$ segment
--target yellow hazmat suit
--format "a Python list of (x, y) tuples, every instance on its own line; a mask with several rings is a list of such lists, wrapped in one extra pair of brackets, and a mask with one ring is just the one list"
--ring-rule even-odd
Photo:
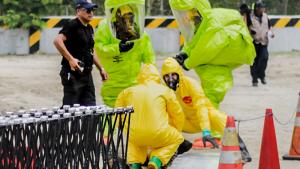
[(195, 80), (191, 78), (184, 75), (182, 69), (176, 60), (172, 58), (167, 58), (164, 62), (162, 68), (162, 76), (171, 73), (177, 73), (179, 76), (179, 83), (178, 87), (175, 92), (178, 100), (180, 104), (183, 109), (185, 116), (185, 121), (183, 129), (184, 132), (193, 133), (204, 131), (204, 130), (211, 131), (213, 135), (223, 135), (223, 131), (225, 127), (227, 117), (225, 113), (220, 111), (216, 109), (210, 101), (205, 95), (199, 83)]
[(147, 64), (142, 67), (137, 79), (139, 84), (137, 85), (126, 89), (120, 93), (116, 101), (116, 107), (133, 106), (134, 112), (131, 117), (129, 142), (128, 147), (128, 164), (140, 163), (141, 164), (145, 162), (149, 148), (151, 148), (150, 158), (155, 157), (159, 158), (162, 163), (162, 166), (166, 165), (174, 154), (179, 146), (183, 141), (184, 139), (181, 133), (184, 121), (184, 115), (173, 91), (167, 87), (161, 84), (160, 75), (155, 66), (150, 64)]

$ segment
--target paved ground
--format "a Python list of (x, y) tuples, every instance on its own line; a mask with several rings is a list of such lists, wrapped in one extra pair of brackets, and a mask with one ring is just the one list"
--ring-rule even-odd
[(169, 168), (170, 169), (218, 169), (219, 155), (219, 153), (214, 151), (215, 152), (192, 151), (187, 152), (187, 153), (177, 157)]
[[(287, 122), (292, 116), (292, 121), (286, 125), (280, 125), (277, 121), (275, 123), (279, 153), (280, 157), (287, 152), (289, 149), (293, 127), (293, 114), (295, 113), (300, 87), (300, 53), (295, 52), (293, 53), (271, 54), (267, 72), (268, 85), (260, 85), (256, 88), (252, 87), (249, 72), (249, 66), (244, 66), (238, 69), (234, 73), (234, 87), (226, 96), (224, 101), (221, 106), (222, 110), (234, 116), (239, 119), (247, 119), (263, 115), (266, 108), (272, 108), (276, 117), (283, 122)], [(61, 105), (62, 91), (58, 74), (60, 67), (60, 56), (31, 55), (29, 56), (0, 56), (0, 112), (11, 111), (15, 111), (21, 109), (25, 109), (47, 107), (57, 106)], [(253, 162), (245, 166), (244, 169), (257, 169), (259, 161), (260, 147), (263, 125), (263, 119), (240, 123), (239, 129), (240, 133), (244, 139), (253, 157)], [(281, 169), (295, 169), (300, 167), (300, 161), (281, 161)], [(192, 165), (195, 156), (193, 153), (188, 156), (181, 159), (186, 163), (178, 161), (182, 168), (187, 169), (185, 165)], [(95, 70), (94, 73), (95, 84), (97, 87), (97, 103), (101, 105), (101, 99), (99, 95), (99, 88), (101, 85), (100, 77)], [(207, 164), (201, 161), (202, 159), (211, 156), (203, 156), (199, 154), (199, 164), (196, 168), (200, 168)], [(160, 68), (162, 61), (165, 57), (159, 56), (157, 64)], [(197, 78), (193, 71), (188, 71), (189, 75)], [(192, 141), (194, 137), (188, 136), (186, 137)], [(215, 164), (215, 160), (210, 164)]]

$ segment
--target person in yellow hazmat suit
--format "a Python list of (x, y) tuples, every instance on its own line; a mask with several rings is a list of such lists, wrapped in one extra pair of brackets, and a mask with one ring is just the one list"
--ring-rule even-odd
[(244, 64), (252, 65), (255, 57), (255, 49), (252, 42), (252, 38), (248, 30), (246, 25), (238, 11), (229, 9), (218, 8), (212, 9), (208, 0), (169, 0), (170, 6), (178, 24), (181, 32), (184, 37), (184, 46), (181, 52), (175, 56), (178, 62), (185, 70), (194, 69), (201, 80), (201, 83), (205, 94), (216, 108), (218, 108), (226, 93), (233, 85), (232, 71), (238, 67)]
[[(206, 142), (210, 142), (214, 148), (218, 148), (218, 145), (215, 140), (216, 137), (223, 137), (223, 132), (225, 128), (227, 117), (225, 113), (220, 111), (214, 107), (210, 101), (205, 95), (199, 83), (194, 79), (190, 77), (184, 75), (182, 68), (174, 58), (168, 58), (164, 60), (162, 67), (162, 74), (165, 84), (174, 91), (181, 106), (185, 115), (185, 121), (182, 132), (193, 133), (197, 133), (202, 132), (202, 140), (205, 147), (206, 147)], [(250, 162), (251, 158), (249, 153), (242, 139), (239, 136), (240, 146), (243, 153), (243, 162)], [(184, 145), (188, 145), (189, 144), (186, 139)]]
[(155, 63), (155, 56), (149, 36), (144, 30), (144, 12), (145, 0), (105, 0), (105, 7), (107, 18), (101, 21), (95, 34), (95, 50), (104, 68), (108, 74), (109, 79), (104, 82), (101, 89), (101, 93), (104, 103), (112, 108), (118, 95), (123, 89), (137, 84), (136, 78), (142, 63)]
[[(185, 121), (183, 129), (184, 132), (193, 133), (197, 133), (202, 131), (204, 145), (206, 145), (206, 141), (211, 142), (216, 149), (218, 146), (214, 139), (216, 137), (220, 138), (223, 134), (224, 129), (226, 124), (227, 115), (223, 112), (221, 112), (214, 107), (210, 101), (205, 95), (201, 87), (197, 81), (187, 76), (185, 76), (180, 66), (175, 59), (171, 58), (167, 58), (163, 63), (162, 68), (162, 75), (166, 85), (175, 91), (178, 100), (180, 104), (183, 109), (185, 116)], [(211, 134), (211, 130), (215, 133), (213, 138)]]
[(138, 82), (138, 85), (123, 90), (119, 95), (116, 101), (116, 107), (133, 106), (134, 112), (131, 116), (130, 128), (129, 132), (128, 155), (127, 154), (129, 164), (131, 169), (141, 169), (141, 164), (144, 164), (147, 158), (148, 151), (150, 151), (150, 160), (148, 163), (148, 169), (161, 169), (161, 167), (167, 165), (172, 156), (173, 156), (184, 139), (181, 133), (184, 121), (184, 115), (173, 91), (162, 84), (159, 72), (153, 64), (144, 64), (137, 78)]

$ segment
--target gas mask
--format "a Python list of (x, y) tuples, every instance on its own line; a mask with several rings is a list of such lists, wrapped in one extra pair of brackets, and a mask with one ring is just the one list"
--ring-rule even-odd
[(181, 32), (184, 37), (186, 42), (191, 42), (201, 24), (203, 18), (202, 17), (200, 13), (196, 8), (193, 8), (189, 10), (173, 10), (173, 13), (179, 26), (179, 28)]
[(165, 74), (163, 77), (164, 80), (168, 87), (175, 91), (176, 91), (176, 90), (179, 85), (179, 76), (178, 74), (173, 72), (174, 73)]
[(189, 11), (189, 15), (190, 21), (192, 25), (193, 28), (194, 26), (194, 33), (195, 35), (201, 23), (202, 19), (202, 18), (199, 12), (197, 11), (199, 10), (193, 9)]
[(130, 6), (126, 5), (124, 6), (122, 6), (117, 9), (115, 17), (116, 19), (114, 23), (114, 24), (116, 31), (116, 36), (118, 39), (127, 41), (136, 39), (140, 38), (138, 27), (135, 22), (135, 15), (133, 11)]

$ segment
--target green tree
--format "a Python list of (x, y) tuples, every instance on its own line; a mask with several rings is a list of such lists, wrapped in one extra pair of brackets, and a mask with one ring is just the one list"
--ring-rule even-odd
[(2, 8), (1, 8), (3, 13), (0, 18), (1, 22), (10, 28), (22, 28), (27, 29), (31, 26), (36, 26), (34, 27), (40, 28), (43, 26), (43, 22), (41, 20), (39, 16), (39, 10), (42, 10), (41, 9), (39, 5), (38, 0), (21, 0), (23, 1), (15, 0), (3, 0), (1, 3)]

